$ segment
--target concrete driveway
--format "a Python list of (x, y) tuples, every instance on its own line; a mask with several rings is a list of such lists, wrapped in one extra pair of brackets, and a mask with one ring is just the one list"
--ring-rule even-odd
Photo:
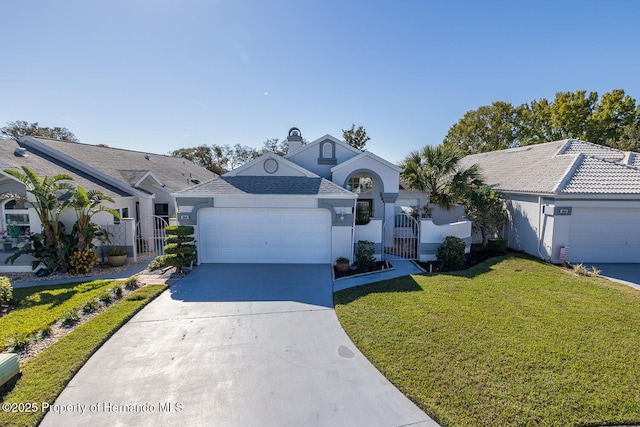
[(595, 267), (601, 270), (600, 275), (627, 285), (639, 290), (640, 290), (640, 264), (604, 263), (606, 264), (596, 264)]
[(105, 426), (128, 425), (302, 426), (401, 426), (410, 425), (433, 426), (437, 424), (392, 386), (353, 345), (340, 326), (333, 309), (330, 265), (201, 265), (141, 311), (96, 352), (65, 389), (43, 421), (42, 426), (77, 425)]

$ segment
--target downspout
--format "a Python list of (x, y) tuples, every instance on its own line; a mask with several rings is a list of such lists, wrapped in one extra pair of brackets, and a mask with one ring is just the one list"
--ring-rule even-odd
[(355, 260), (354, 256), (355, 254), (355, 235), (356, 217), (357, 201), (357, 197), (353, 199), (353, 210), (351, 232), (351, 261)]
[(540, 259), (546, 260), (541, 251), (541, 247), (542, 241), (544, 234), (543, 225), (546, 226), (546, 221), (543, 222), (543, 217), (544, 215), (542, 211), (542, 203), (543, 199), (542, 196), (538, 196), (538, 206), (539, 210), (538, 211), (539, 216), (538, 225), (538, 240), (537, 251)]

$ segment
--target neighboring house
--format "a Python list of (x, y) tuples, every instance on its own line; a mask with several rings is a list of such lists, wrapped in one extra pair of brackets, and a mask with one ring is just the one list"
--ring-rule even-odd
[(553, 142), (467, 156), (462, 161), (463, 167), (477, 163), (488, 185), (506, 198), (510, 218), (503, 234), (510, 247), (558, 264), (568, 254), (568, 261), (575, 263), (640, 263), (640, 154), (622, 151), (578, 140), (569, 139)]
[[(185, 159), (164, 155), (35, 137), (23, 137), (18, 140), (0, 140), (0, 194), (11, 193), (25, 193), (25, 185), (3, 171), (9, 168), (22, 172), (21, 166), (27, 166), (40, 177), (67, 174), (74, 178), (70, 183), (88, 190), (98, 190), (114, 199), (115, 203), (104, 202), (108, 206), (118, 210), (123, 218), (130, 218), (131, 227), (128, 234), (137, 233), (139, 249), (165, 245), (160, 241), (153, 241), (157, 229), (161, 228), (177, 211), (175, 200), (171, 194), (212, 178), (217, 175)], [(0, 205), (0, 229), (4, 230), (9, 223), (16, 223), (25, 229), (29, 226), (32, 231), (41, 231), (41, 225), (33, 209), (12, 200), (1, 200)], [(100, 225), (109, 225), (114, 223), (113, 215), (101, 212), (92, 219)], [(76, 220), (71, 209), (64, 212), (61, 218), (69, 230)], [(127, 236), (127, 245), (131, 256), (134, 236)], [(0, 258), (0, 272), (7, 268)]]
[[(369, 152), (361, 152), (329, 134), (303, 146), (300, 131), (293, 127), (288, 135), (289, 153), (283, 157), (268, 153), (226, 174), (190, 188), (174, 193), (179, 207), (178, 220), (180, 224), (195, 226), (199, 263), (331, 263), (343, 255), (353, 261), (354, 248), (360, 239), (374, 242), (377, 259), (389, 254), (399, 254), (410, 258), (433, 259), (436, 249), (447, 235), (456, 233), (470, 242), (470, 223), (466, 221), (451, 225), (435, 226), (432, 221), (416, 219), (406, 214), (426, 204), (426, 195), (400, 191), (399, 167)], [(371, 219), (367, 224), (354, 225), (358, 212)]]

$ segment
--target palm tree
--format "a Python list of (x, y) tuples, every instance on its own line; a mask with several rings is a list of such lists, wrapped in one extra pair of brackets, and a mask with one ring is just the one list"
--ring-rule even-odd
[(69, 202), (69, 205), (75, 212), (77, 220), (74, 226), (74, 233), (77, 233), (77, 242), (78, 250), (83, 251), (91, 247), (91, 242), (98, 227), (92, 224), (91, 220), (94, 215), (100, 212), (108, 212), (118, 219), (120, 219), (119, 213), (114, 209), (101, 205), (102, 201), (108, 201), (114, 204), (114, 200), (110, 197), (97, 190), (93, 190), (85, 191), (82, 187), (78, 186), (75, 190), (70, 193), (72, 197)]
[(437, 146), (426, 146), (421, 150), (416, 150), (409, 153), (402, 162), (400, 166), (403, 170), (401, 174), (402, 181), (409, 189), (430, 192), (430, 200), (446, 209), (450, 208), (452, 204), (461, 202), (470, 189), (484, 186), (477, 164), (463, 170), (459, 164), (464, 154), (457, 148), (449, 145), (439, 145)]
[(25, 184), (27, 193), (31, 194), (34, 200), (29, 200), (26, 194), (18, 194), (4, 195), (3, 198), (10, 197), (30, 202), (38, 217), (43, 227), (43, 250), (53, 249), (57, 256), (48, 257), (42, 261), (51, 269), (64, 266), (64, 242), (62, 236), (64, 229), (59, 220), (60, 212), (68, 205), (69, 201), (65, 196), (74, 188), (67, 181), (74, 179), (66, 174), (59, 174), (52, 177), (44, 176), (41, 180), (28, 166), (21, 166), (24, 173), (11, 169), (5, 169), (4, 172), (16, 178)]
[(5, 169), (4, 172), (18, 179), (26, 185), (26, 191), (32, 195), (36, 202), (33, 202), (24, 195), (10, 195), (23, 200), (31, 202), (33, 208), (42, 224), (44, 233), (53, 239), (58, 236), (58, 222), (60, 211), (65, 208), (68, 201), (63, 200), (62, 196), (73, 189), (72, 185), (64, 181), (74, 179), (66, 174), (59, 174), (52, 177), (44, 176), (41, 180), (31, 169), (26, 166), (22, 166), (24, 173), (10, 169)]

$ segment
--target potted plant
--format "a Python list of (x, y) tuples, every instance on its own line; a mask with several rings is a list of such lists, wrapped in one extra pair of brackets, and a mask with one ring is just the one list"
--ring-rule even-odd
[(343, 272), (348, 270), (349, 269), (350, 261), (348, 258), (344, 257), (340, 257), (336, 259), (336, 267), (337, 271)]
[(118, 267), (124, 265), (126, 262), (127, 256), (126, 249), (122, 247), (111, 247), (108, 251), (108, 260), (109, 264), (113, 267)]
[(14, 246), (17, 244), (18, 240), (23, 234), (22, 228), (19, 225), (15, 224), (9, 224), (7, 227), (7, 232), (9, 235)]

